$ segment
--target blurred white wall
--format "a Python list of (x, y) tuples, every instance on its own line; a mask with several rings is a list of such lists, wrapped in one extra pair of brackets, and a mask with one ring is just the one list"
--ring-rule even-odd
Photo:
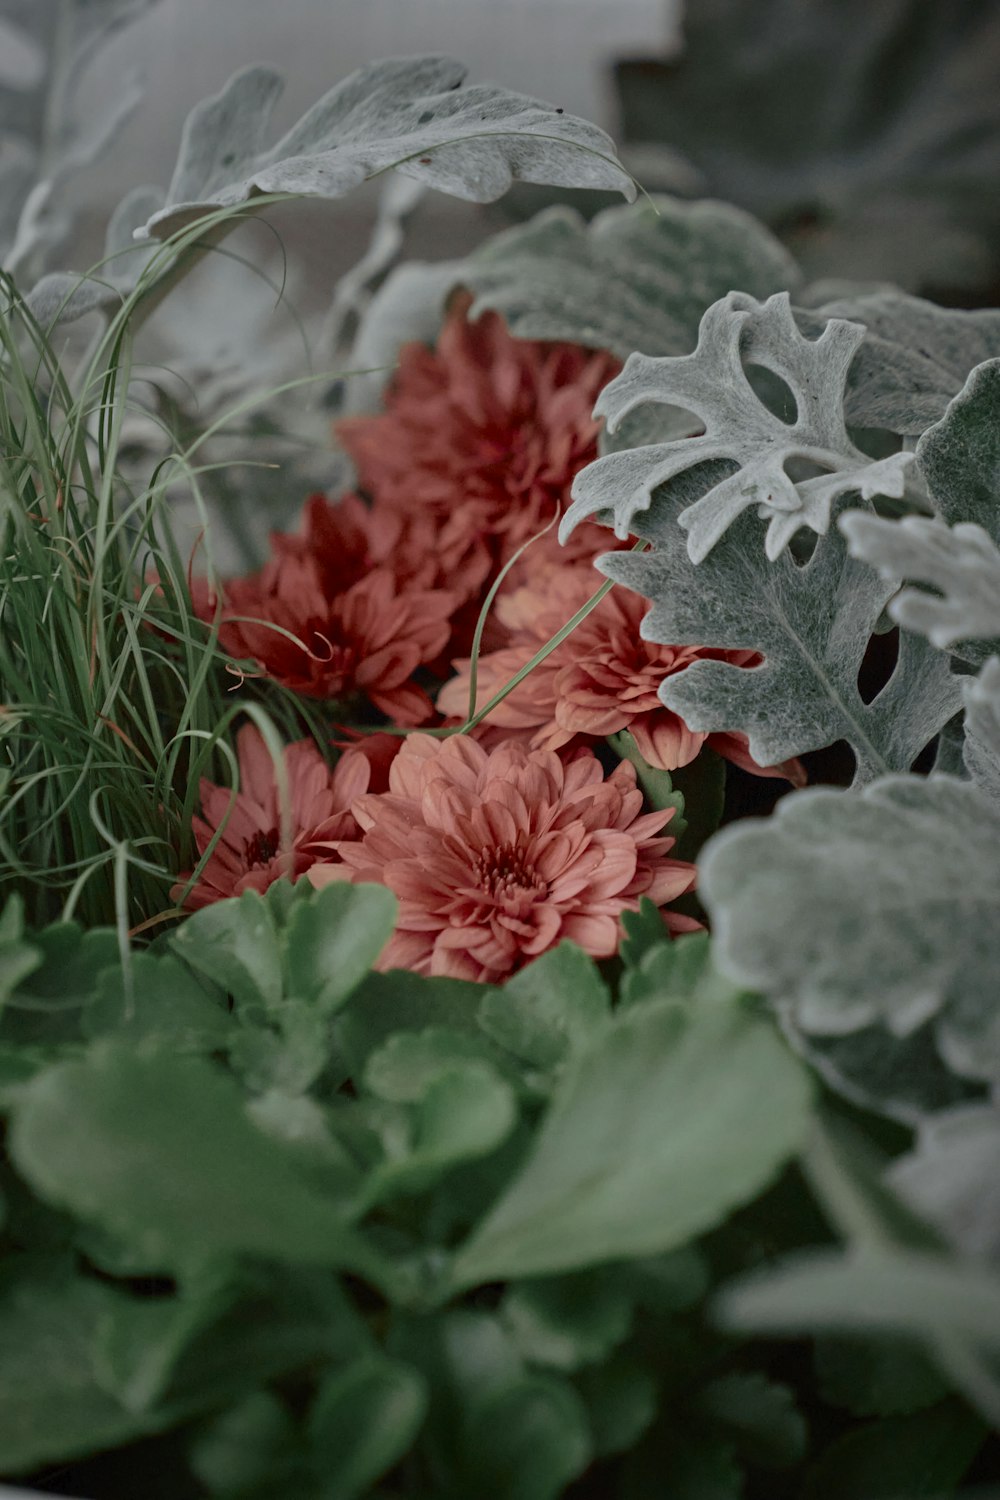
[(87, 195), (92, 205), (115, 200), (124, 188), (138, 181), (166, 183), (172, 170), (180, 127), (188, 110), (241, 66), (258, 62), (271, 63), (287, 75), (287, 88), (275, 120), (278, 129), (287, 126), (326, 89), (367, 60), (416, 52), (447, 53), (467, 63), (473, 77), (498, 81), (518, 91), (540, 97), (610, 128), (615, 120), (607, 70), (616, 56), (672, 50), (678, 40), (680, 0), (162, 0), (144, 17), (114, 40), (93, 67), (87, 90), (95, 99), (106, 96), (124, 74), (138, 67), (144, 75), (144, 103), (104, 162), (87, 173)]

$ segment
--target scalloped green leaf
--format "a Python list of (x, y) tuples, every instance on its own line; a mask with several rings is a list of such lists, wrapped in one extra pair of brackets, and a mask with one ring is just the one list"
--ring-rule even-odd
[(400, 1460), (412, 1444), (428, 1408), (425, 1382), (412, 1366), (374, 1354), (342, 1371), (332, 1373), (321, 1382), (305, 1422), (311, 1461), (327, 1495), (346, 1500), (369, 1493), (371, 1484)]
[(293, 902), (283, 936), (283, 968), (286, 993), (315, 1007), (324, 1016), (340, 1008), (372, 967), (392, 932), (398, 905), (390, 890), (380, 885), (336, 882)]
[(904, 1039), (932, 1020), (938, 1049), (952, 1069), (971, 1079), (1000, 1081), (1000, 1013), (995, 980), (1000, 968), (1000, 926), (993, 918), (1000, 904), (1000, 818), (973, 785), (948, 777), (922, 778), (899, 776), (882, 779), (858, 794), (829, 789), (807, 789), (781, 802), (768, 822), (746, 822), (719, 833), (702, 855), (700, 893), (713, 919), (717, 962), (726, 974), (788, 1007), (796, 1027), (807, 1034), (842, 1036), (879, 1021)]
[(852, 560), (837, 528), (819, 539), (808, 561), (799, 565), (788, 551), (769, 564), (758, 545), (755, 519), (744, 512), (702, 563), (693, 564), (678, 527), (657, 507), (641, 527), (657, 544), (651, 553), (608, 553), (597, 561), (602, 572), (653, 601), (641, 628), (645, 639), (755, 650), (765, 659), (758, 668), (740, 668), (723, 661), (701, 660), (663, 682), (662, 698), (694, 731), (738, 731), (748, 735), (751, 754), (763, 766), (845, 739), (856, 756), (856, 785), (888, 772), (907, 770), (925, 745), (961, 706), (961, 683), (951, 675), (948, 661), (918, 636), (904, 635), (892, 677), (871, 702), (864, 702), (857, 681), (867, 647), (893, 588), (862, 562)]
[[(500, 1199), (457, 1253), (453, 1275), (458, 1285), (583, 1268), (618, 1258), (654, 1254), (679, 1246), (712, 1227), (771, 1180), (808, 1131), (812, 1096), (809, 1081), (769, 1023), (736, 1004), (696, 1007), (654, 1000), (619, 1014), (593, 1047), (567, 1064), (527, 1161)], [(709, 1112), (702, 1107), (706, 1097), (716, 1101)]]
[[(572, 488), (573, 502), (559, 526), (563, 539), (577, 522), (596, 513), (613, 513), (615, 534), (624, 540), (637, 530), (636, 519), (649, 508), (655, 491), (695, 469), (708, 474), (701, 496), (676, 513), (676, 521), (687, 533), (688, 553), (695, 563), (704, 559), (736, 519), (752, 507), (768, 524), (764, 551), (773, 561), (802, 527), (825, 534), (833, 501), (842, 494), (901, 496), (912, 455), (900, 452), (875, 462), (855, 446), (847, 431), (843, 407), (847, 372), (866, 331), (861, 325), (830, 319), (818, 340), (805, 339), (794, 321), (787, 293), (778, 293), (764, 301), (733, 291), (705, 311), (694, 353), (659, 359), (632, 353), (620, 375), (601, 391), (594, 414), (606, 417), (610, 433), (637, 407), (653, 402), (692, 412), (705, 431), (601, 457), (578, 474)], [(747, 365), (762, 367), (784, 383), (796, 403), (793, 419), (786, 421), (761, 400), (747, 376)], [(787, 471), (790, 462), (820, 470), (814, 477), (795, 479)]]

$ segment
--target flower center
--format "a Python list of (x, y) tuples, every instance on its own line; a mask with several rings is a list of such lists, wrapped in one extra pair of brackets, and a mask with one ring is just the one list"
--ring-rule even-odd
[(521, 844), (499, 846), (484, 846), (473, 862), (474, 873), (479, 884), (486, 893), (500, 901), (538, 894), (546, 889), (546, 882), (541, 878)]
[(248, 868), (267, 866), (277, 853), (279, 845), (279, 831), (276, 825), (267, 831), (259, 830), (249, 839), (244, 840), (243, 859)]

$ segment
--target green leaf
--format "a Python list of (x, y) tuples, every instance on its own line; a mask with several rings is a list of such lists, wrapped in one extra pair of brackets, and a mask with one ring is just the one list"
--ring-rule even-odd
[(830, 1335), (816, 1339), (815, 1366), (820, 1391), (824, 1401), (864, 1417), (903, 1415), (917, 1412), (942, 1400), (948, 1393), (948, 1384), (917, 1342), (900, 1338), (840, 1337)]
[(93, 1364), (94, 1341), (102, 1318), (117, 1306), (120, 1295), (101, 1283), (76, 1276), (68, 1259), (7, 1256), (0, 1272), (0, 1431), (0, 1469), (6, 1476), (30, 1471), (43, 1464), (72, 1458), (131, 1441), (165, 1425), (165, 1418), (131, 1411), (98, 1385)]
[(387, 1158), (371, 1172), (361, 1195), (367, 1207), (402, 1193), (423, 1193), (453, 1165), (485, 1156), (502, 1144), (516, 1125), (518, 1114), (514, 1091), (487, 1062), (456, 1062), (431, 1076), (420, 1098), (405, 1112), (403, 1122), (388, 1114), (389, 1127), (382, 1133)]
[(430, 979), (407, 971), (397, 970), (385, 974), (371, 973), (362, 982), (335, 1019), (334, 1035), (355, 1080), (360, 1079), (369, 1056), (385, 1041), (401, 1032), (419, 1032), (430, 1027), (458, 1029), (479, 1037), (481, 1033), (477, 1018), (478, 1007), (488, 988), (472, 982), (441, 978)]
[(283, 937), (285, 991), (290, 997), (310, 1003), (326, 1016), (340, 1007), (369, 971), (393, 931), (398, 902), (385, 886), (335, 882), (293, 903)]
[(907, 771), (921, 750), (961, 705), (961, 683), (951, 676), (948, 661), (920, 638), (904, 634), (894, 672), (875, 698), (865, 703), (858, 684), (863, 658), (894, 585), (880, 580), (866, 564), (852, 560), (837, 530), (819, 539), (809, 560), (800, 566), (787, 551), (770, 564), (761, 553), (755, 535), (757, 523), (744, 513), (700, 566), (692, 563), (680, 533), (667, 514), (655, 511), (646, 528), (657, 544), (652, 553), (607, 554), (599, 560), (602, 572), (653, 601), (642, 628), (647, 639), (754, 650), (764, 658), (762, 665), (749, 669), (706, 658), (671, 676), (661, 687), (662, 698), (696, 732), (737, 731), (748, 735), (750, 753), (763, 766), (845, 739), (855, 754), (857, 785), (889, 771)]
[(725, 1430), (726, 1436), (734, 1442), (742, 1459), (752, 1466), (770, 1469), (787, 1469), (799, 1464), (806, 1453), (807, 1433), (805, 1421), (796, 1407), (793, 1394), (787, 1386), (775, 1383), (758, 1372), (727, 1374), (707, 1383), (697, 1395), (698, 1411)]
[(36, 947), (25, 940), (23, 899), (16, 893), (9, 897), (0, 916), (0, 1009), (17, 989), (21, 981), (37, 969), (42, 964), (42, 956)]
[(631, 969), (637, 967), (648, 952), (664, 944), (664, 926), (660, 909), (646, 896), (640, 898), (638, 912), (622, 911), (621, 922), (625, 934), (619, 946), (619, 956), (626, 968)]
[(238, 898), (217, 902), (193, 913), (171, 938), (171, 948), (190, 965), (232, 996), (237, 1005), (258, 1005), (267, 1007), (280, 1001), (283, 989), (278, 931), (269, 905), (255, 890), (249, 890)]
[(554, 1069), (572, 1053), (595, 1042), (602, 1035), (610, 1017), (610, 994), (593, 961), (577, 945), (564, 941), (515, 974), (501, 990), (486, 991), (477, 1011), (481, 1026), (492, 1039), (523, 1062), (542, 1070)]
[(311, 1191), (294, 1173), (294, 1157), (249, 1122), (238, 1086), (209, 1063), (196, 1059), (143, 1054), (107, 1044), (80, 1061), (58, 1064), (41, 1073), (18, 1094), (12, 1117), (8, 1148), (17, 1167), (41, 1197), (131, 1243), (152, 1269), (183, 1266), (240, 1253), (302, 1264), (360, 1268), (368, 1262), (367, 1250), (344, 1222), (345, 1206)]
[[(617, 162), (609, 136), (586, 121), (493, 84), (464, 85), (466, 69), (450, 58), (413, 56), (370, 63), (335, 86), (272, 146), (266, 140), (271, 115), (284, 86), (280, 74), (259, 65), (236, 72), (219, 93), (200, 102), (187, 118), (173, 178), (168, 190), (144, 189), (124, 200), (117, 211), (116, 240), (127, 242), (131, 235), (163, 239), (216, 209), (238, 206), (264, 194), (340, 198), (368, 179), (393, 168), (429, 186), (475, 202), (489, 202), (501, 196), (515, 180), (610, 189), (634, 197), (631, 181)], [(37, 320), (47, 324), (68, 296), (62, 316), (79, 316), (95, 307), (114, 307), (134, 286), (149, 257), (149, 247), (140, 244), (137, 254), (102, 271), (107, 287), (69, 275), (47, 276), (33, 291), (31, 301)]]
[(727, 975), (787, 1006), (795, 1027), (804, 1033), (840, 1034), (881, 1022), (903, 1037), (933, 1017), (938, 1048), (951, 1067), (969, 1078), (1000, 1079), (1000, 1023), (996, 1003), (996, 975), (1000, 967), (1000, 926), (985, 917), (1000, 901), (1000, 820), (972, 785), (943, 777), (887, 777), (858, 794), (811, 788), (783, 801), (768, 822), (735, 826), (716, 836), (702, 857), (700, 891), (713, 919), (717, 960)]
[(576, 1383), (587, 1408), (595, 1459), (626, 1452), (635, 1445), (655, 1419), (658, 1405), (656, 1383), (648, 1371), (623, 1354), (581, 1371)]
[(220, 1415), (196, 1434), (189, 1452), (189, 1462), (197, 1479), (211, 1491), (226, 1494), (242, 1492), (265, 1480), (272, 1483), (290, 1461), (296, 1449), (296, 1433), (291, 1417), (282, 1403), (268, 1391), (255, 1391)]
[(312, 1459), (326, 1495), (332, 1500), (350, 1500), (369, 1492), (369, 1486), (403, 1457), (415, 1439), (425, 1415), (427, 1403), (425, 1383), (417, 1371), (403, 1363), (373, 1355), (343, 1371), (331, 1374), (321, 1383), (307, 1417), (306, 1430)]
[(632, 1303), (628, 1287), (616, 1267), (605, 1271), (587, 1271), (536, 1281), (520, 1281), (508, 1290), (501, 1305), (501, 1315), (521, 1355), (529, 1362), (569, 1372), (605, 1359), (627, 1337), (632, 1320)]
[(230, 1063), (248, 1089), (258, 1093), (274, 1090), (291, 1095), (304, 1092), (322, 1073), (329, 1059), (330, 1049), (329, 1023), (313, 1005), (300, 1000), (286, 1000), (271, 1007), (265, 1024), (258, 1024), (246, 1014), (239, 1018), (244, 1024), (230, 1030), (229, 1049)]
[(962, 1480), (987, 1434), (984, 1424), (957, 1401), (911, 1416), (899, 1416), (855, 1428), (836, 1441), (810, 1470), (803, 1491), (803, 1500), (855, 1500), (919, 1500), (942, 1500)]
[(441, 1075), (466, 1062), (492, 1062), (495, 1051), (488, 1041), (469, 1032), (447, 1027), (431, 1027), (419, 1032), (406, 1031), (391, 1036), (369, 1056), (363, 1074), (364, 1087), (384, 1099), (397, 1103), (414, 1103), (424, 1097), (431, 1084)]
[(682, 838), (688, 827), (685, 811), (686, 800), (684, 794), (675, 788), (672, 773), (649, 766), (640, 753), (633, 736), (629, 731), (625, 730), (607, 737), (607, 742), (616, 755), (632, 764), (636, 770), (637, 780), (650, 807), (657, 810), (674, 809), (674, 814), (669, 823), (670, 836), (678, 840)]
[[(693, 563), (701, 562), (740, 515), (751, 508), (768, 523), (765, 552), (773, 562), (802, 526), (822, 535), (828, 528), (832, 501), (847, 492), (901, 496), (912, 454), (898, 453), (874, 462), (849, 438), (842, 404), (848, 367), (865, 334), (862, 326), (831, 319), (819, 340), (804, 339), (794, 322), (787, 293), (778, 293), (762, 303), (741, 292), (732, 292), (705, 311), (694, 353), (657, 358), (631, 353), (621, 374), (601, 391), (594, 413), (605, 417), (611, 434), (633, 409), (652, 402), (693, 412), (704, 432), (604, 456), (580, 472), (573, 484), (573, 502), (559, 528), (563, 538), (579, 520), (601, 512), (613, 512), (616, 535), (624, 539), (637, 530), (636, 518), (649, 509), (653, 492), (695, 467), (708, 478), (701, 497), (677, 512), (676, 521), (687, 533), (687, 551)], [(784, 381), (795, 400), (794, 420), (786, 422), (758, 397), (747, 376), (746, 365), (762, 366)], [(788, 462), (802, 457), (824, 472), (794, 481), (785, 470)]]
[(652, 1254), (679, 1246), (720, 1222), (733, 1208), (760, 1191), (804, 1138), (811, 1117), (808, 1079), (767, 1023), (735, 1005), (690, 1009), (671, 1002), (652, 1002), (620, 1013), (595, 1046), (569, 1064), (541, 1126), (533, 1152), (502, 1198), (457, 1254), (453, 1274), (458, 1285), (580, 1268), (617, 1258)]
[(228, 1013), (211, 999), (189, 969), (172, 956), (134, 952), (130, 959), (130, 984), (120, 966), (103, 970), (82, 1016), (82, 1031), (88, 1039), (114, 1032), (134, 1044), (166, 1044), (175, 1052), (207, 1053), (225, 1046), (233, 1028)]
[(477, 299), (472, 315), (487, 307), (501, 312), (516, 337), (565, 340), (611, 351), (625, 360), (636, 349), (651, 355), (681, 354), (693, 344), (704, 309), (736, 287), (758, 298), (799, 284), (801, 277), (795, 262), (762, 225), (730, 204), (714, 201), (687, 202), (660, 195), (626, 208), (609, 208), (587, 223), (567, 207), (548, 208), (528, 222), (493, 237), (456, 269), (455, 280), (473, 289)]
[(59, 922), (32, 934), (31, 945), (41, 953), (42, 962), (19, 980), (17, 995), (0, 1011), (0, 1036), (22, 1046), (54, 1046), (80, 1040), (80, 1011), (93, 998), (102, 970), (120, 965), (120, 952), (117, 934), (111, 929), (83, 930), (73, 922)]
[(526, 1375), (491, 1394), (470, 1414), (467, 1443), (470, 1486), (468, 1491), (489, 1500), (555, 1500), (586, 1467), (593, 1453), (585, 1409), (571, 1384), (552, 1375)]
[(637, 964), (625, 973), (621, 981), (619, 1003), (625, 1005), (656, 999), (682, 1000), (696, 1004), (731, 1003), (743, 992), (717, 971), (712, 958), (711, 940), (707, 933), (692, 933), (671, 941), (660, 940), (659, 944), (648, 949)]

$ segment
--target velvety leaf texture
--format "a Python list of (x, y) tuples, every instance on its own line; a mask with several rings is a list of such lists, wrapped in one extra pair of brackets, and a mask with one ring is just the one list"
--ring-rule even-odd
[(993, 918), (1000, 903), (1000, 818), (973, 785), (942, 776), (928, 781), (913, 777), (887, 777), (857, 795), (826, 789), (808, 789), (781, 803), (770, 820), (733, 826), (715, 838), (702, 858), (700, 892), (712, 916), (719, 966), (741, 982), (789, 1005), (796, 1025), (807, 1033), (845, 1034), (879, 1021), (904, 1038), (932, 1019), (939, 1050), (951, 1067), (968, 1078), (1000, 1081), (1000, 1017), (996, 1004), (996, 977), (1000, 969), (1000, 927)]
[(527, 223), (495, 236), (460, 266), (461, 280), (477, 294), (473, 314), (486, 307), (499, 311), (517, 337), (565, 340), (610, 350), (624, 359), (635, 350), (654, 355), (680, 354), (694, 342), (705, 308), (735, 288), (757, 298), (797, 286), (802, 278), (793, 260), (774, 237), (751, 216), (727, 204), (708, 200), (692, 202), (659, 196), (625, 208), (608, 208), (588, 223), (565, 206), (547, 209)]
[[(235, 206), (267, 193), (340, 198), (370, 177), (394, 168), (430, 187), (473, 201), (487, 202), (502, 196), (514, 180), (610, 189), (634, 196), (631, 180), (617, 162), (610, 138), (594, 125), (491, 83), (465, 85), (465, 66), (447, 57), (408, 57), (370, 63), (330, 90), (275, 144), (267, 146), (268, 123), (283, 86), (280, 75), (265, 67), (252, 67), (235, 74), (219, 93), (201, 102), (188, 116), (170, 188), (120, 210), (139, 238), (164, 238), (216, 209)], [(43, 280), (31, 296), (35, 313), (43, 323), (62, 306), (62, 316), (75, 316), (99, 304), (116, 305), (128, 278), (110, 291), (90, 284), (73, 294), (76, 278), (62, 276)]]
[(991, 656), (976, 679), (967, 680), (963, 685), (966, 706), (964, 756), (965, 764), (972, 778), (996, 808), (1000, 811), (1000, 658)]
[(905, 1201), (938, 1229), (943, 1239), (965, 1254), (1000, 1261), (1000, 1106), (979, 1104), (944, 1112), (923, 1121), (915, 1149), (894, 1162), (887, 1179)]
[[(844, 388), (850, 362), (866, 334), (860, 325), (832, 319), (817, 340), (805, 339), (797, 328), (786, 292), (776, 294), (763, 303), (741, 293), (732, 293), (711, 306), (702, 319), (696, 348), (692, 354), (656, 359), (633, 353), (621, 374), (603, 390), (594, 411), (606, 417), (611, 432), (634, 408), (653, 401), (691, 411), (705, 427), (703, 434), (604, 456), (581, 472), (573, 484), (573, 502), (559, 529), (563, 538), (579, 520), (598, 512), (613, 512), (616, 535), (624, 539), (635, 529), (635, 517), (649, 508), (654, 490), (702, 464), (729, 465), (725, 476), (713, 471), (704, 494), (676, 514), (678, 523), (688, 534), (688, 551), (694, 562), (704, 559), (734, 521), (751, 506), (769, 523), (764, 547), (769, 558), (776, 558), (804, 525), (822, 535), (828, 528), (832, 500), (846, 492), (901, 496), (911, 455), (901, 453), (873, 462), (848, 437), (843, 411)], [(786, 423), (760, 399), (747, 377), (746, 364), (764, 367), (785, 383), (796, 403), (795, 420)], [(824, 471), (808, 478), (792, 479), (785, 467), (794, 460)]]
[(920, 750), (961, 706), (961, 683), (950, 675), (948, 661), (917, 636), (903, 636), (893, 676), (871, 702), (863, 702), (857, 679), (869, 640), (893, 588), (862, 563), (852, 560), (836, 528), (818, 541), (810, 559), (800, 567), (787, 551), (770, 563), (761, 552), (755, 519), (744, 512), (703, 562), (693, 565), (679, 529), (656, 508), (642, 529), (657, 542), (652, 553), (609, 553), (598, 560), (602, 572), (653, 601), (641, 629), (645, 639), (754, 650), (764, 657), (762, 665), (749, 669), (704, 659), (666, 680), (660, 695), (694, 730), (746, 732), (754, 758), (763, 766), (846, 739), (855, 753), (859, 786), (886, 772), (909, 769)]

